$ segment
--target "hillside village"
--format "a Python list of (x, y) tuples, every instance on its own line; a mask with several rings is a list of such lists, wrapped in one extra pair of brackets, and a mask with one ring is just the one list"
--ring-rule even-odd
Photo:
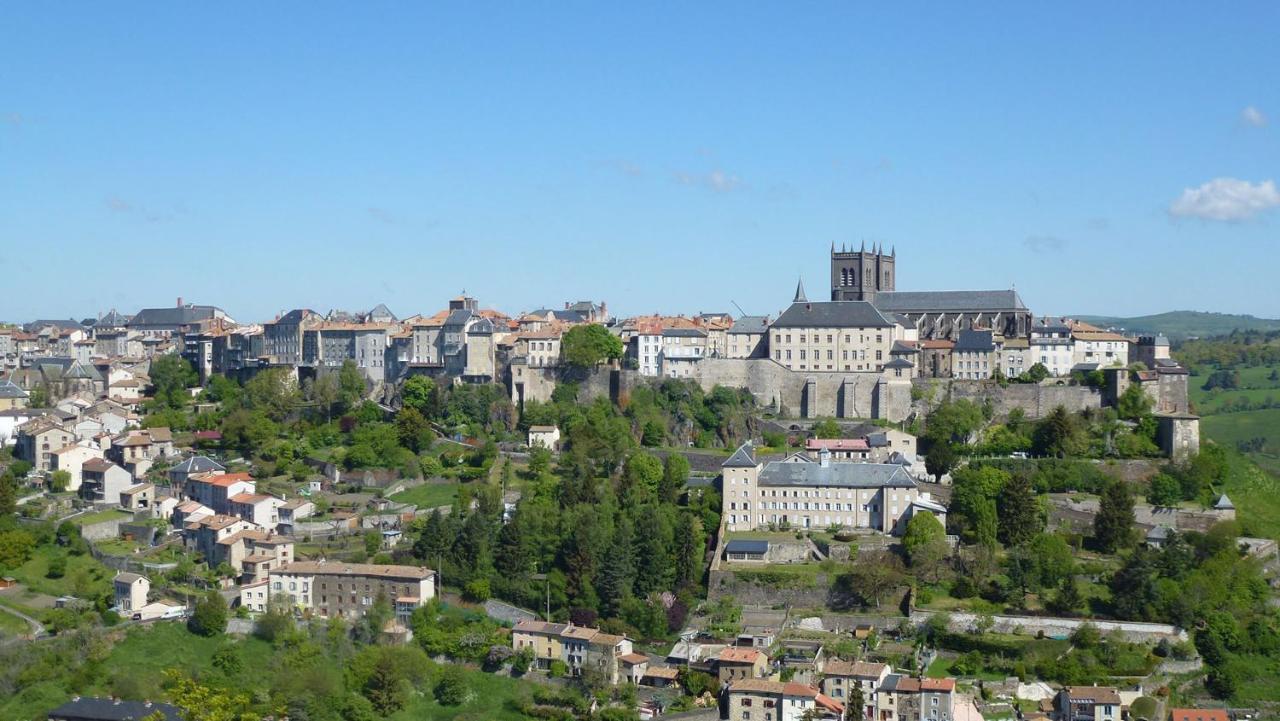
[[(0, 513), (0, 628), (11, 671), (0, 679), (5, 717), (65, 719), (202, 718), (200, 706), (222, 705), (247, 718), (381, 718), (436, 709), (471, 709), (469, 718), (688, 718), (754, 721), (1211, 720), (1275, 716), (1275, 684), (1277, 539), (1242, 522), (1224, 483), (1231, 463), (1200, 435), (1188, 370), (1164, 339), (1031, 312), (1015, 290), (897, 291), (897, 249), (830, 247), (830, 297), (811, 301), (802, 282), (776, 316), (715, 312), (614, 318), (605, 302), (581, 301), (509, 315), (462, 294), (437, 312), (399, 317), (383, 304), (361, 312), (294, 309), (260, 322), (238, 322), (217, 306), (186, 303), (65, 320), (33, 320), (0, 328)], [(114, 676), (112, 658), (161, 635), (198, 649), (208, 638), (239, 638), (160, 674)], [(236, 667), (248, 651), (291, 664), (299, 647), (352, 670), (311, 689)], [(77, 673), (57, 682), (22, 673), (37, 648)], [(89, 638), (94, 662), (59, 657)]]

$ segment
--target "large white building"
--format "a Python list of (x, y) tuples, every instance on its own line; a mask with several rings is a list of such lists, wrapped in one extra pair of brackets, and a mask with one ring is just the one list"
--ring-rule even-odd
[(1032, 324), (1029, 343), (1030, 347), (1028, 359), (1032, 365), (1042, 364), (1052, 376), (1068, 376), (1074, 365), (1074, 345), (1071, 328), (1064, 323), (1046, 319)]
[(1073, 364), (1077, 366), (1105, 368), (1115, 366), (1128, 366), (1132, 340), (1120, 334), (1104, 330), (1083, 322), (1077, 322), (1072, 325), (1073, 353)]
[(769, 357), (786, 368), (799, 371), (848, 372), (865, 371), (880, 372), (891, 359), (891, 351), (896, 340), (908, 340), (907, 329), (866, 301), (834, 301), (812, 302), (807, 300), (802, 285), (798, 285), (793, 303), (769, 327), (768, 343)]
[(897, 463), (833, 463), (829, 452), (823, 449), (816, 462), (802, 456), (761, 464), (755, 459), (751, 443), (740, 446), (722, 466), (722, 517), (728, 531), (746, 531), (771, 525), (799, 528), (826, 528), (832, 526), (873, 529), (886, 533), (901, 534), (911, 516), (919, 512), (931, 512), (944, 522), (946, 509), (920, 490), (905, 466)]

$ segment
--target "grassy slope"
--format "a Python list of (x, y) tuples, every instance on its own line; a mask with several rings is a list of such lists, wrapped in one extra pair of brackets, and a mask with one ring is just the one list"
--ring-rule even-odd
[(1280, 539), (1280, 456), (1252, 453), (1245, 456), (1235, 450), (1235, 441), (1260, 436), (1266, 436), (1280, 441), (1280, 409), (1209, 416), (1202, 419), (1202, 435), (1217, 442), (1227, 449), (1231, 462), (1230, 470), (1222, 486), (1236, 506), (1239, 519), (1245, 534)]
[[(237, 685), (247, 691), (261, 690), (268, 678), (263, 669), (271, 669), (273, 649), (269, 643), (253, 638), (235, 640), (229, 637), (206, 638), (190, 634), (181, 623), (166, 622), (132, 628), (121, 642), (115, 645), (104, 665), (106, 670), (103, 679), (89, 688), (80, 690), (82, 694), (105, 695), (112, 691), (112, 679), (124, 677), (138, 684), (137, 691), (157, 700), (165, 698), (160, 685), (162, 670), (178, 667), (191, 675), (217, 674), (212, 669), (212, 655), (223, 646), (236, 645), (240, 651), (244, 668)], [(415, 694), (409, 707), (389, 718), (401, 721), (428, 719), (447, 721), (469, 719), (494, 719), (515, 721), (524, 717), (512, 709), (510, 701), (520, 696), (531, 696), (531, 684), (477, 671), (467, 672), (467, 683), (472, 692), (471, 700), (458, 707), (442, 707), (428, 694)], [(30, 685), (13, 698), (0, 698), (0, 719), (32, 719), (70, 699), (74, 693), (59, 681), (40, 681)]]
[[(109, 590), (111, 580), (115, 573), (88, 554), (78, 556), (69, 554), (65, 549), (54, 546), (43, 546), (38, 548), (28, 562), (6, 574), (11, 575), (30, 590), (53, 596), (69, 595), (86, 596)], [(50, 562), (57, 557), (65, 557), (67, 561), (65, 574), (61, 578), (51, 579), (47, 577)]]
[(1239, 315), (1191, 311), (1174, 311), (1158, 314), (1138, 317), (1078, 316), (1080, 320), (1105, 327), (1123, 328), (1130, 332), (1162, 333), (1171, 338), (1206, 337), (1229, 334), (1232, 330), (1280, 330), (1280, 320), (1259, 318), (1249, 315)]
[[(1204, 391), (1203, 386), (1208, 377), (1204, 376), (1191, 377), (1189, 383), (1189, 397), (1196, 412), (1202, 415), (1213, 415), (1219, 412), (1225, 404), (1238, 398), (1245, 398), (1252, 402), (1259, 402), (1270, 398), (1280, 400), (1280, 381), (1273, 381), (1268, 378), (1274, 369), (1268, 367), (1239, 368), (1241, 390), (1222, 390)], [(1274, 426), (1273, 431), (1280, 441), (1280, 426)]]
[(420, 508), (431, 508), (451, 505), (457, 496), (458, 483), (441, 484), (435, 483), (426, 483), (390, 496), (393, 501), (412, 504)]

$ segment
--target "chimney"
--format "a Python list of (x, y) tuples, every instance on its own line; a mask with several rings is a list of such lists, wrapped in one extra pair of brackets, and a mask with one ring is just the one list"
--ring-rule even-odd
[(819, 450), (819, 463), (820, 467), (826, 468), (830, 466), (831, 453), (825, 446)]
[(180, 296), (178, 296), (176, 302), (176, 306), (180, 308), (183, 307), (183, 298)]

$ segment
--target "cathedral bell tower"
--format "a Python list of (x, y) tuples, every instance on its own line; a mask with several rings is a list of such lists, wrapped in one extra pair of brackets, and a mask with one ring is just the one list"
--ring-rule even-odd
[(890, 254), (884, 254), (881, 246), (867, 250), (864, 242), (860, 250), (851, 250), (844, 246), (837, 251), (833, 243), (831, 249), (831, 299), (835, 301), (853, 300), (874, 301), (878, 292), (891, 292), (895, 290), (895, 272), (896, 248), (892, 248)]

